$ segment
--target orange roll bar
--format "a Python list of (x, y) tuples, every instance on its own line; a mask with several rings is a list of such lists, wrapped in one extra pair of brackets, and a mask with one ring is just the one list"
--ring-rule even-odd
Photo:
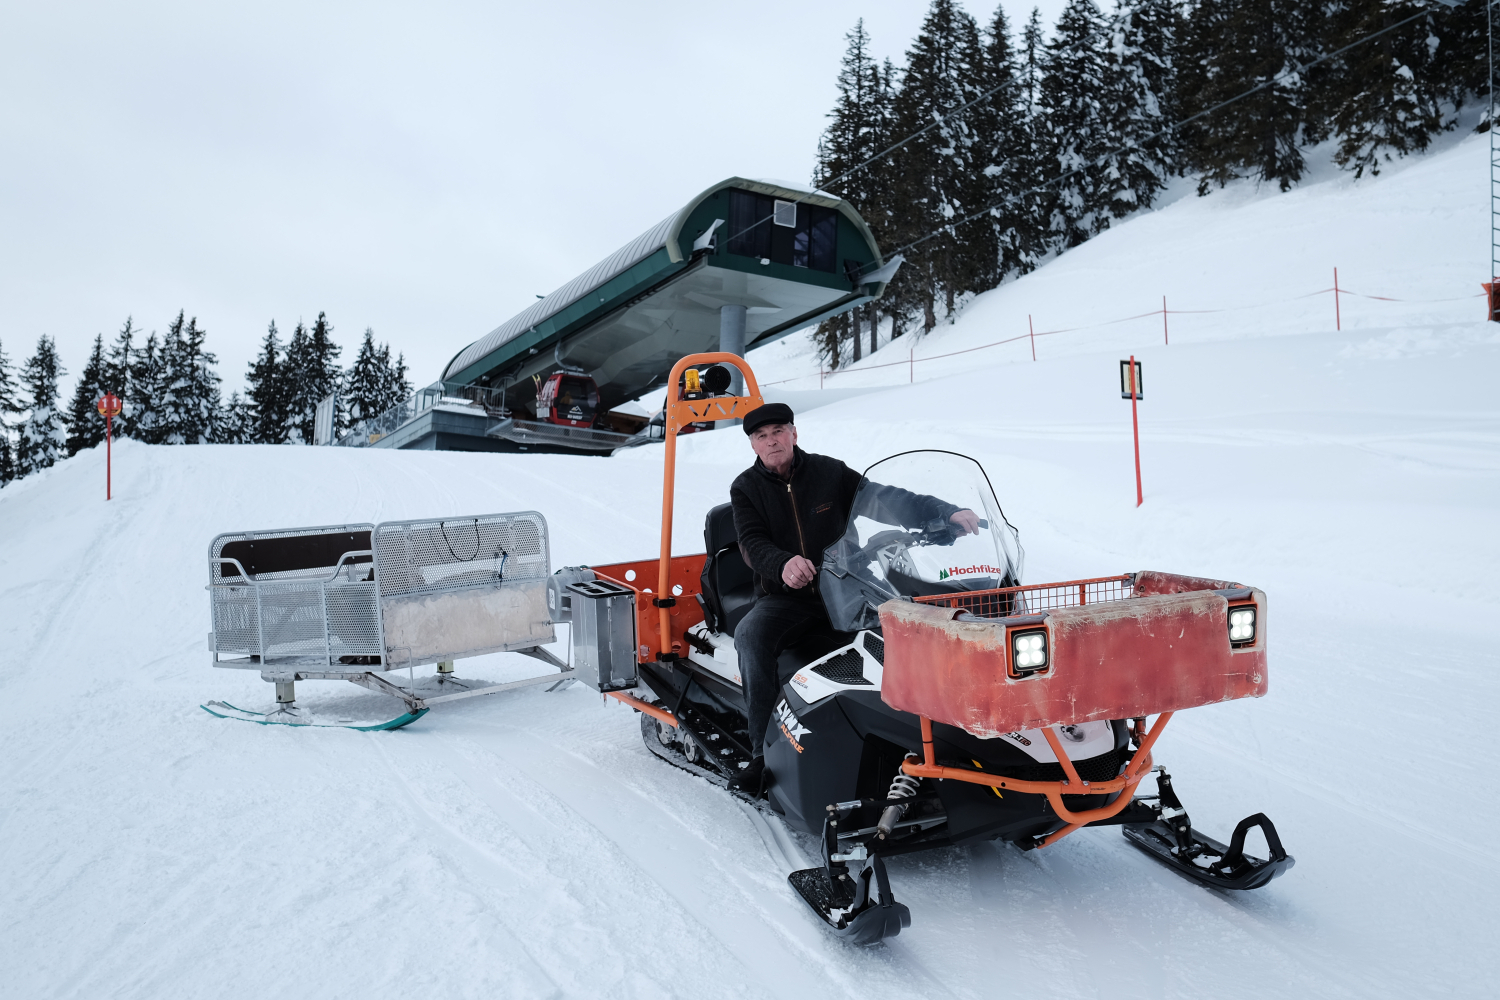
[[(920, 718), (924, 761), (920, 764), (910, 757), (902, 765), (902, 772), (916, 777), (961, 781), (1030, 794), (1044, 795), (1056, 814), (1068, 825), (1045, 838), (1038, 846), (1046, 847), (1087, 824), (1113, 817), (1129, 804), (1136, 788), (1152, 766), (1151, 750), (1173, 713), (1165, 712), (1159, 715), (1123, 774), (1109, 780), (1091, 783), (1082, 781), (1051, 727), (1044, 728), (1043, 732), (1068, 777), (1065, 781), (1031, 781), (988, 774), (963, 768), (938, 765), (935, 760), (931, 720), (924, 716)], [(1113, 803), (1101, 807), (1074, 812), (1063, 804), (1062, 795), (1087, 795), (1120, 793)]]
[[(752, 370), (743, 358), (723, 351), (684, 356), (673, 366), (668, 378), (665, 412), (665, 451), (659, 582), (655, 597), (665, 601), (674, 597), (670, 588), (671, 546), (675, 484), (676, 438), (680, 427), (690, 423), (709, 420), (742, 419), (747, 413), (763, 404), (763, 398)], [(747, 394), (743, 396), (717, 396), (694, 400), (678, 398), (678, 382), (686, 368), (721, 363), (735, 367), (744, 376)], [(672, 648), (669, 607), (660, 606), (658, 627), (661, 653), (670, 655)]]

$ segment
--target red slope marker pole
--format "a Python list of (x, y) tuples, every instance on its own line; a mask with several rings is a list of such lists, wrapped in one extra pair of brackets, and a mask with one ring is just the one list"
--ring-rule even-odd
[(1028, 325), (1031, 348), (1034, 363), (1037, 359), (1036, 356), (1034, 338), (1034, 325), (1032, 320), (1032, 316), (1028, 313)]
[(96, 402), (96, 408), (98, 412), (106, 417), (106, 438), (107, 442), (106, 475), (106, 500), (112, 500), (112, 417), (121, 412), (122, 408), (121, 400), (111, 392), (107, 392)]
[(1341, 320), (1339, 300), (1339, 292), (1337, 268), (1335, 266), (1334, 271), (1334, 289), (1336, 313), (1336, 330), (1341, 331)]
[(1136, 381), (1136, 363), (1132, 354), (1129, 365), (1129, 382), (1131, 393), (1135, 467), (1137, 486), (1137, 508), (1143, 504), (1143, 495), (1139, 448), (1139, 439), (1137, 409), (1137, 400), (1139, 393)]
[(1168, 318), (1166, 297), (1163, 295), (1163, 310), (1164, 344), (1169, 346)]

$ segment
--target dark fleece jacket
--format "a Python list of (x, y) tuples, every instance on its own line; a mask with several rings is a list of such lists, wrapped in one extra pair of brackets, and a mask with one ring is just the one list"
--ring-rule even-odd
[[(736, 478), (731, 488), (731, 500), (740, 553), (755, 575), (757, 592), (817, 599), (816, 582), (795, 591), (783, 584), (782, 571), (793, 555), (803, 555), (816, 566), (821, 565), (824, 550), (843, 535), (862, 476), (837, 459), (805, 452), (796, 446), (790, 478), (784, 479), (770, 472), (759, 459)], [(960, 508), (939, 500), (890, 487), (880, 487), (884, 509), (894, 521), (910, 526), (934, 517), (946, 517)]]

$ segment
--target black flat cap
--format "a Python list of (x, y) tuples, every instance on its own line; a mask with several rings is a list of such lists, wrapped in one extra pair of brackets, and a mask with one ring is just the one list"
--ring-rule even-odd
[(783, 403), (767, 403), (750, 411), (744, 419), (742, 426), (747, 435), (752, 434), (756, 429), (769, 424), (794, 424), (793, 412), (789, 406)]

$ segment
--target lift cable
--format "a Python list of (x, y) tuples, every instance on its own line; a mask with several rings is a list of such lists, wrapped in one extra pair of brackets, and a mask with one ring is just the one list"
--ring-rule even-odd
[[(1143, 146), (1164, 135), (1205, 117), (1277, 83), (1289, 76), (1302, 73), (1317, 65), (1431, 13), (1431, 9), (1427, 8), (1409, 17), (1366, 35), (1347, 45), (1290, 69), (1285, 69), (1270, 78), (1243, 92), (1159, 130), (1136, 143), (1112, 149), (1083, 165), (1036, 186), (1011, 195), (1004, 201), (998, 202), (949, 223), (890, 252), (890, 257), (906, 252), (944, 233), (952, 233), (956, 227), (997, 210), (1012, 199), (1042, 192), (1077, 174), (1096, 167), (1111, 157)], [(1464, 1), (1436, 0), (1445, 6), (1453, 7)], [(861, 268), (859, 273), (864, 274), (877, 268), (873, 263)]]

